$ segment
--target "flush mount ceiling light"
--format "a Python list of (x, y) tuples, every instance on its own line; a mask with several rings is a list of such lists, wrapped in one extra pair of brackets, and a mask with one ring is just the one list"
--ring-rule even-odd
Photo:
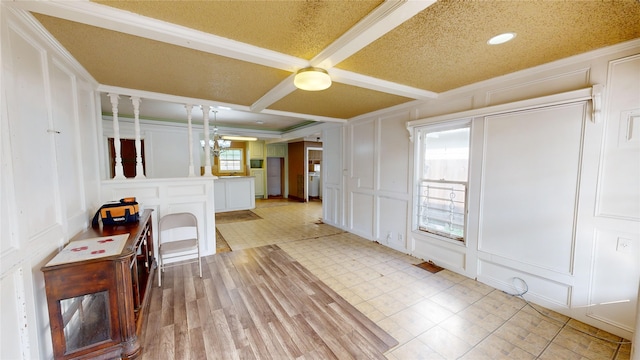
[(511, 40), (516, 37), (516, 33), (511, 32), (507, 32), (507, 33), (500, 34), (493, 37), (486, 42), (490, 45), (496, 45), (505, 43)]
[(294, 78), (294, 85), (298, 88), (302, 90), (311, 91), (317, 91), (326, 89), (331, 86), (331, 78), (326, 70), (320, 68), (312, 67), (308, 67), (299, 70), (296, 74)]

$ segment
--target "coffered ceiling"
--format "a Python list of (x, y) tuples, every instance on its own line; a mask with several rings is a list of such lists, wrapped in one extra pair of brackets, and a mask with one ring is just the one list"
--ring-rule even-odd
[[(441, 93), (477, 82), (640, 37), (640, 2), (635, 0), (615, 1), (329, 1), (17, 1), (12, 5), (29, 11), (101, 86), (104, 91), (134, 90), (145, 95), (141, 107), (141, 117), (160, 120), (186, 121), (184, 103), (218, 105), (233, 108), (217, 113), (219, 123), (231, 128), (256, 130), (281, 134), (319, 122), (340, 122), (389, 107), (436, 97)], [(327, 90), (311, 92), (296, 89), (292, 79), (296, 71), (307, 66), (323, 67), (331, 76), (334, 84)], [(495, 46), (487, 45), (487, 39), (504, 32), (514, 32), (518, 35), (510, 42)], [(103, 113), (110, 114), (111, 106), (104, 96)], [(119, 114), (131, 114), (130, 106), (124, 104)], [(202, 114), (194, 113), (194, 119), (202, 119)]]

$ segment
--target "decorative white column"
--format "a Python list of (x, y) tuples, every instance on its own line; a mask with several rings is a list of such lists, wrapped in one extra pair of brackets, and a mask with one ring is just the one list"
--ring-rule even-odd
[(205, 145), (204, 149), (205, 155), (205, 160), (204, 175), (202, 176), (208, 177), (213, 177), (212, 171), (211, 160), (211, 150), (209, 140), (210, 140), (209, 123), (209, 116), (210, 106), (206, 105), (201, 106), (203, 112), (204, 132), (204, 137)]
[(118, 103), (119, 95), (117, 94), (110, 93), (106, 95), (108, 95), (110, 99), (112, 105), (113, 119), (114, 143), (115, 159), (115, 172), (114, 179), (125, 179), (122, 163), (121, 150), (121, 146), (119, 129), (118, 114)]
[(141, 100), (140, 97), (133, 96), (130, 98), (133, 104), (134, 114), (135, 143), (136, 155), (136, 179), (141, 179), (145, 178), (143, 165), (142, 160), (141, 137), (140, 133), (139, 114), (139, 108)]
[(193, 105), (187, 103), (185, 106), (187, 112), (188, 128), (188, 138), (189, 160), (189, 167), (188, 172), (189, 170), (188, 177), (195, 177), (193, 158), (193, 147), (192, 124), (192, 111)]

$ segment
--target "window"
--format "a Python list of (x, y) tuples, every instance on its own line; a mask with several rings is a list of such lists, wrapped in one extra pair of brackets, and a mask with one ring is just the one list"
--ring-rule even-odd
[(428, 126), (419, 130), (419, 152), (418, 157), (419, 163), (417, 185), (418, 217), (417, 226), (420, 231), (435, 234), (459, 241), (465, 241), (469, 154), (470, 134), (470, 122), (445, 125)]
[(234, 171), (241, 171), (242, 167), (243, 151), (242, 149), (228, 148), (220, 153), (219, 160), (219, 171), (225, 172)]

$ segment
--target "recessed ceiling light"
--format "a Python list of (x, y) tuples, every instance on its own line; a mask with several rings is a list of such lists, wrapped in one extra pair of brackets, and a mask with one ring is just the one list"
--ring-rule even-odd
[(516, 37), (516, 33), (510, 32), (506, 33), (505, 33), (497, 35), (488, 40), (487, 43), (490, 45), (495, 45), (502, 44), (511, 40)]

